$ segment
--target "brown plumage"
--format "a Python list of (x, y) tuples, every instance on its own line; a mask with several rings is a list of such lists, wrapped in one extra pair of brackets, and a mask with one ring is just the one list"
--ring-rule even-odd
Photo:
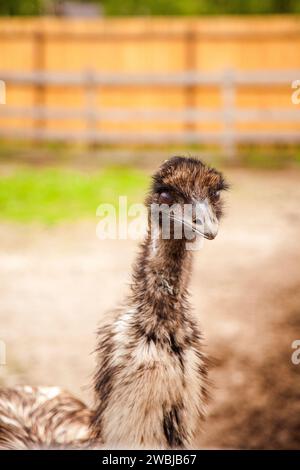
[[(137, 448), (191, 448), (205, 416), (207, 399), (207, 362), (203, 349), (201, 332), (188, 304), (188, 282), (191, 270), (191, 251), (187, 249), (187, 242), (191, 243), (190, 234), (211, 239), (215, 237), (222, 212), (220, 191), (228, 187), (220, 173), (206, 166), (197, 159), (176, 157), (164, 163), (154, 176), (151, 190), (146, 200), (149, 213), (149, 223), (148, 232), (134, 267), (131, 290), (124, 306), (119, 309), (114, 319), (98, 331), (98, 367), (94, 378), (95, 408), (91, 412), (81, 402), (64, 393), (54, 393), (30, 388), (0, 390), (0, 448), (15, 448), (83, 446)], [(171, 211), (168, 216), (171, 221), (170, 239), (164, 239), (162, 235), (163, 220), (161, 212), (155, 222), (150, 215), (154, 204), (163, 204), (165, 209), (175, 204), (180, 208), (185, 204), (193, 205), (192, 219), (188, 222), (185, 217)], [(179, 225), (188, 229), (182, 239), (175, 239), (175, 227)], [(194, 211), (200, 202), (203, 218)]]
[[(99, 363), (95, 378), (96, 407), (92, 422), (92, 437), (116, 447), (178, 448), (191, 446), (205, 416), (207, 397), (207, 363), (203, 350), (201, 332), (189, 306), (187, 286), (191, 269), (191, 251), (187, 251), (186, 238), (174, 239), (175, 227), (171, 231), (171, 239), (163, 239), (161, 217), (156, 223), (156, 227), (151, 226), (150, 208), (153, 203), (163, 203), (167, 206), (189, 204), (195, 209), (197, 203), (201, 203), (209, 221), (194, 219), (190, 231), (210, 239), (216, 235), (218, 222), (222, 214), (220, 191), (228, 187), (219, 172), (204, 165), (198, 160), (176, 157), (164, 163), (154, 176), (152, 188), (145, 203), (149, 209), (149, 230), (134, 267), (130, 296), (114, 321), (99, 331), (98, 344)], [(183, 224), (183, 218), (178, 222)]]
[(9, 449), (62, 448), (70, 447), (75, 448), (83, 447), (88, 442), (91, 413), (83, 403), (66, 392), (61, 390), (57, 387), (41, 387), (19, 386), (14, 388), (0, 389), (0, 449)]

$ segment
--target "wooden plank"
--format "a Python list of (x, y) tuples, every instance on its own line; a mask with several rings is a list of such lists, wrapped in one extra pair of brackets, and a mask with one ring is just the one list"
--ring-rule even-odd
[[(207, 132), (141, 132), (137, 133), (125, 132), (113, 132), (95, 131), (92, 135), (90, 131), (74, 131), (42, 129), (37, 130), (33, 129), (6, 129), (0, 128), (0, 136), (24, 139), (34, 139), (38, 141), (49, 141), (53, 140), (57, 141), (76, 142), (93, 142), (110, 144), (125, 144), (132, 143), (137, 144), (141, 143), (158, 144), (178, 143), (195, 144), (223, 144), (226, 134), (212, 131)], [(266, 144), (275, 143), (300, 143), (300, 133), (295, 131), (267, 132), (269, 131), (253, 132), (245, 131), (235, 133), (235, 143), (262, 143)]]
[[(93, 84), (101, 86), (129, 86), (133, 87), (138, 86), (182, 86), (186, 87), (193, 86), (220, 86), (227, 77), (227, 71), (220, 73), (209, 73), (205, 72), (201, 73), (189, 71), (187, 72), (164, 74), (137, 74), (101, 73), (93, 72)], [(0, 70), (0, 78), (4, 81), (8, 83), (23, 85), (79, 86), (87, 86), (87, 71), (70, 73), (64, 72), (33, 71), (25, 72), (11, 72)], [(300, 69), (293, 70), (268, 72), (270, 71), (240, 72), (232, 71), (231, 76), (231, 82), (237, 86), (247, 86), (251, 85), (260, 86), (270, 86), (287, 85), (300, 76)]]
[[(209, 108), (195, 109), (172, 110), (168, 109), (137, 109), (111, 108), (103, 109), (79, 108), (69, 109), (71, 108), (43, 107), (35, 106), (31, 107), (9, 106), (4, 106), (0, 108), (0, 116), (5, 117), (15, 117), (36, 119), (39, 120), (43, 117), (47, 119), (82, 119), (86, 120), (89, 118), (96, 120), (118, 121), (139, 120), (152, 121), (154, 120), (176, 122), (206, 122), (212, 120), (223, 120), (227, 118), (226, 114), (226, 110)], [(250, 108), (240, 109), (235, 108), (231, 110), (231, 115), (230, 117), (233, 121), (244, 122), (266, 121), (271, 122), (300, 122), (300, 109), (283, 109), (279, 108), (267, 109), (254, 109)]]

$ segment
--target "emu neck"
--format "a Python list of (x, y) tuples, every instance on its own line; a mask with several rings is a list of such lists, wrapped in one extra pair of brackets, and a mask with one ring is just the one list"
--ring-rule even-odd
[(139, 320), (147, 326), (155, 326), (171, 323), (183, 316), (187, 305), (187, 287), (191, 265), (191, 253), (186, 248), (185, 240), (163, 240), (159, 232), (154, 240), (149, 231), (147, 237), (142, 245), (142, 249), (134, 269), (131, 301), (136, 307), (139, 314)]

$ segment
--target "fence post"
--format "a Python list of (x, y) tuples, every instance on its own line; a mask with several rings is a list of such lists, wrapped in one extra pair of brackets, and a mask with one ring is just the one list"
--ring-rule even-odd
[[(188, 29), (185, 35), (185, 69), (188, 74), (192, 75), (196, 71), (197, 67), (196, 43), (197, 37), (194, 30), (192, 23)], [(185, 91), (185, 107), (192, 110), (196, 108), (196, 84), (191, 82), (186, 84)], [(196, 130), (195, 122), (187, 121), (185, 124), (185, 129), (192, 132)]]
[[(45, 109), (46, 102), (45, 98), (46, 98), (45, 94), (46, 90), (45, 85), (42, 81), (42, 76), (41, 81), (35, 84), (34, 93), (34, 105), (38, 107), (39, 111), (39, 118), (35, 120), (34, 125), (35, 131), (38, 137), (40, 133), (46, 126), (46, 119), (42, 110)], [(33, 66), (34, 72), (37, 72), (42, 75), (45, 70), (45, 33), (41, 31), (37, 31), (34, 35), (34, 43)]]
[(235, 112), (235, 101), (236, 95), (235, 91), (234, 72), (231, 68), (224, 71), (222, 83), (223, 114), (223, 144), (224, 154), (231, 159), (235, 158), (236, 150), (236, 135), (234, 118)]
[(97, 119), (96, 115), (97, 105), (96, 106), (97, 91), (95, 79), (93, 70), (87, 70), (85, 74), (85, 91), (86, 95), (85, 100), (86, 110), (87, 138), (89, 147), (92, 149), (95, 147), (95, 141), (96, 143), (95, 135), (97, 131)]

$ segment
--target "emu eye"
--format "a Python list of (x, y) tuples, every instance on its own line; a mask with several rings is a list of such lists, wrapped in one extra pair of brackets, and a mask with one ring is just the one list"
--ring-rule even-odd
[(160, 192), (159, 199), (159, 203), (162, 204), (166, 204), (171, 205), (173, 203), (173, 199), (170, 193), (165, 191), (161, 193)]
[(211, 197), (215, 200), (218, 200), (220, 198), (221, 190), (216, 190), (218, 191), (214, 191), (211, 196), (213, 196)]

